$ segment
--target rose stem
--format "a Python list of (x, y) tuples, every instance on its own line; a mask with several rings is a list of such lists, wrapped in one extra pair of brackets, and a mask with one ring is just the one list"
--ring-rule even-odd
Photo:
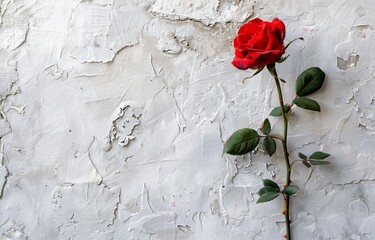
[[(289, 155), (287, 147), (287, 143), (288, 123), (288, 119), (284, 108), (284, 104), (283, 97), (281, 89), (280, 82), (277, 76), (276, 68), (274, 66), (273, 71), (273, 73), (278, 93), (279, 101), (283, 119), (284, 127), (284, 134), (282, 142), (283, 148), (286, 167), (286, 181), (285, 185), (288, 186), (290, 185), (291, 169), (289, 158)], [(287, 240), (291, 240), (290, 226), (289, 209), (289, 195), (285, 194), (284, 197), (284, 209), (285, 213), (286, 231), (286, 236)]]

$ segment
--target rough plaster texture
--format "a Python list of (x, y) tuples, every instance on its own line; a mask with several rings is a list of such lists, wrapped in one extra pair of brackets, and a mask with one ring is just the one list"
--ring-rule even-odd
[[(282, 185), (285, 171), (281, 152), (269, 159), (261, 152), (243, 157), (222, 156), (223, 141), (236, 129), (244, 127), (257, 128), (277, 102), (273, 79), (265, 72), (242, 83), (252, 73), (237, 70), (230, 64), (233, 54), (232, 41), (240, 24), (251, 18), (259, 16), (265, 19), (280, 18), (287, 24), (287, 41), (304, 36), (305, 42), (297, 42), (289, 48), (290, 58), (278, 68), (279, 74), (288, 82), (283, 85), (287, 101), (292, 100), (295, 77), (308, 67), (318, 66), (328, 74), (323, 90), (313, 96), (321, 103), (322, 113), (309, 112), (296, 109), (291, 117), (291, 135), (289, 143), (292, 159), (299, 151), (308, 152), (320, 150), (332, 153), (332, 165), (309, 169), (296, 165), (292, 181), (302, 189), (292, 201), (292, 224), (295, 240), (375, 240), (375, 44), (375, 5), (372, 0), (190, 0), (65, 0), (61, 1), (31, 0), (0, 0), (0, 235), (2, 239), (23, 240), (69, 239), (90, 240), (143, 240), (204, 239), (215, 240), (269, 240), (282, 239), (284, 228), (281, 200), (259, 205), (255, 205), (262, 178), (273, 178)], [(280, 119), (271, 118), (276, 131), (281, 129)]]

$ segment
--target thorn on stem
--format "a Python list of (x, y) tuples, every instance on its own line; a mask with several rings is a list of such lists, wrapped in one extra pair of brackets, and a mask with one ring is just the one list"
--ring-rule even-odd
[(288, 236), (287, 233), (286, 235), (285, 233), (284, 238), (286, 238), (287, 240)]
[(286, 213), (286, 211), (284, 210), (281, 212), (284, 216)]

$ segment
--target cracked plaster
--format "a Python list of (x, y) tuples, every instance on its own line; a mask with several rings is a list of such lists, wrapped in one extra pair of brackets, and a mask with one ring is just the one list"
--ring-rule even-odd
[[(279, 149), (271, 159), (259, 151), (243, 157), (222, 156), (222, 143), (235, 130), (242, 127), (258, 128), (260, 123), (277, 104), (273, 81), (266, 72), (247, 80), (250, 73), (234, 69), (230, 62), (233, 54), (232, 41), (240, 24), (253, 17), (271, 18), (278, 17), (287, 24), (287, 41), (304, 36), (304, 42), (297, 42), (288, 49), (289, 59), (279, 67), (279, 74), (288, 82), (284, 85), (286, 101), (292, 100), (296, 75), (311, 66), (320, 66), (328, 75), (322, 91), (314, 95), (323, 108), (320, 114), (295, 110), (291, 116), (290, 141), (291, 157), (296, 158), (299, 151), (308, 152), (323, 150), (332, 153), (331, 166), (308, 169), (297, 165), (292, 181), (302, 189), (292, 201), (292, 220), (295, 239), (356, 240), (374, 240), (375, 205), (374, 98), (375, 56), (374, 52), (375, 8), (370, 0), (355, 1), (343, 0), (278, 1), (258, 0), (196, 0), (192, 1), (174, 0), (111, 0), (21, 1), (2, 0), (0, 4), (0, 233), (1, 239), (102, 239), (151, 239), (155, 240), (194, 239), (282, 239), (284, 229), (281, 200), (259, 206), (255, 203), (262, 178), (272, 178), (281, 185), (285, 169), (280, 160), (282, 153)], [(276, 133), (281, 125), (280, 120), (272, 118)]]

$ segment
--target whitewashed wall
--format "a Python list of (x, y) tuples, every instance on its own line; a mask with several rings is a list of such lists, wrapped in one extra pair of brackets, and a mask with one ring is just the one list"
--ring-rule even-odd
[[(273, 178), (282, 185), (285, 171), (281, 152), (269, 159), (261, 153), (243, 158), (221, 155), (223, 142), (234, 130), (244, 127), (258, 128), (260, 123), (278, 103), (273, 80), (266, 71), (252, 79), (241, 82), (252, 73), (235, 69), (230, 63), (233, 56), (232, 41), (239, 26), (248, 19), (259, 17), (269, 20), (276, 16), (287, 24), (287, 41), (304, 36), (305, 42), (297, 42), (289, 48), (290, 58), (279, 66), (279, 74), (288, 81), (284, 86), (287, 102), (293, 98), (295, 80), (299, 73), (311, 66), (318, 66), (328, 74), (323, 89), (312, 97), (321, 103), (322, 113), (316, 113), (296, 109), (291, 117), (289, 145), (293, 159), (300, 150), (306, 153), (321, 150), (332, 153), (332, 165), (309, 169), (297, 164), (292, 181), (302, 189), (292, 201), (292, 221), (295, 240), (366, 240), (375, 239), (375, 79), (375, 5), (373, 0), (191, 0), (0, 0), (0, 129), (1, 143), (0, 190), (0, 231), (2, 239), (29, 240), (64, 239), (97, 240), (174, 239), (235, 240), (267, 240), (282, 239), (284, 228), (281, 200), (255, 205), (262, 178)], [(272, 117), (276, 132), (281, 130), (281, 121)]]

